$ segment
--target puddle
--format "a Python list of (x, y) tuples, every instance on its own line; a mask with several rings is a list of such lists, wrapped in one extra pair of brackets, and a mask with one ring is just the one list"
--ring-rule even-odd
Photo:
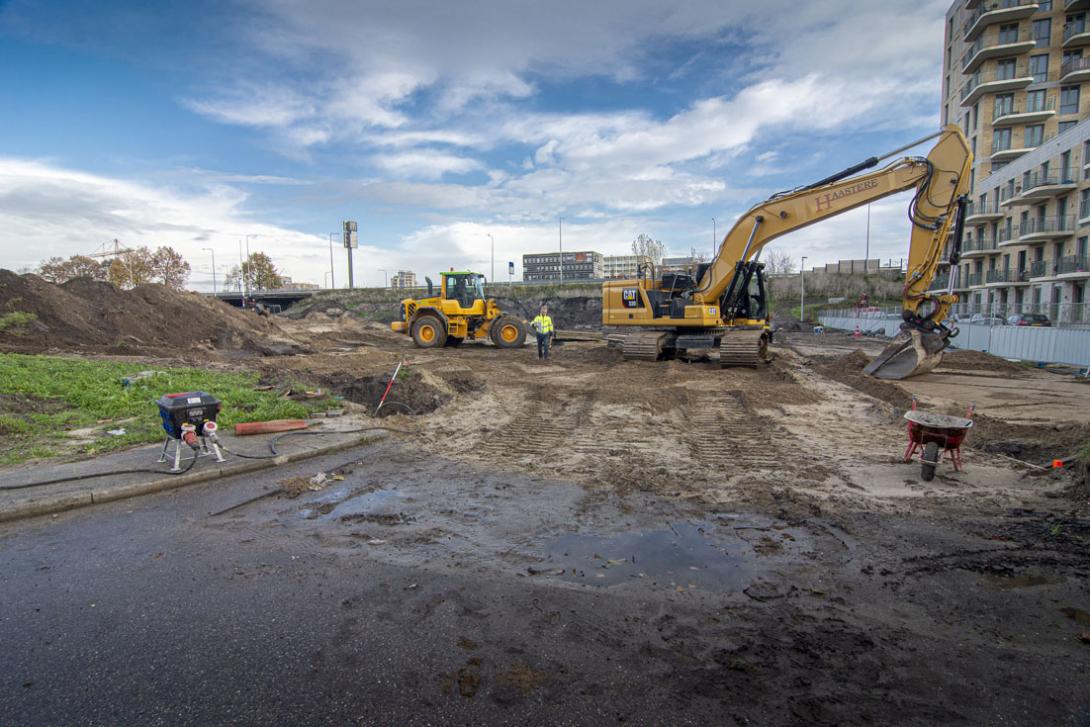
[(1063, 582), (1065, 578), (1058, 576), (1049, 576), (1026, 574), (1012, 576), (994, 575), (987, 576), (988, 580), (994, 585), (1003, 589), (1015, 589), (1040, 586)]
[(380, 489), (353, 495), (347, 488), (341, 487), (327, 492), (308, 502), (306, 507), (299, 511), (298, 516), (305, 519), (337, 520), (345, 517), (354, 518), (364, 515), (375, 514), (381, 515), (396, 514), (399, 508), (399, 503), (405, 500), (405, 496), (396, 490), (388, 489)]
[[(610, 586), (638, 578), (655, 584), (687, 590), (691, 588), (742, 589), (752, 582), (757, 575), (767, 574), (770, 562), (760, 546), (739, 533), (747, 527), (727, 521), (684, 521), (671, 524), (668, 529), (625, 533), (609, 536), (575, 533), (558, 536), (542, 544), (544, 560), (533, 565), (529, 571), (530, 575), (547, 576), (598, 586)], [(798, 533), (762, 527), (763, 537), (782, 538), (785, 548), (801, 539)]]

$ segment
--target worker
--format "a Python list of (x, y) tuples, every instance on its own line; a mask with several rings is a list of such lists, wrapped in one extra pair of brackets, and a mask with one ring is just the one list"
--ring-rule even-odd
[(549, 358), (549, 348), (551, 339), (555, 336), (555, 332), (553, 322), (551, 318), (548, 314), (548, 305), (542, 305), (539, 311), (539, 315), (532, 320), (531, 325), (534, 329), (537, 337), (538, 355), (539, 359), (546, 360)]

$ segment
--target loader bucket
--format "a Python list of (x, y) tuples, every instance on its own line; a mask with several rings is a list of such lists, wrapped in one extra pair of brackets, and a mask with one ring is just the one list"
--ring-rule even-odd
[(869, 364), (864, 369), (864, 373), (881, 379), (900, 380), (931, 371), (942, 361), (942, 352), (948, 344), (947, 336), (910, 329), (904, 330)]

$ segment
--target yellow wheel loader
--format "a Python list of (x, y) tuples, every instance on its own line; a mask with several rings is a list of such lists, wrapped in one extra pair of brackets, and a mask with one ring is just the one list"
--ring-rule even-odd
[(401, 320), (391, 323), (392, 331), (409, 334), (419, 348), (453, 347), (461, 345), (467, 339), (489, 339), (499, 348), (516, 348), (523, 345), (526, 335), (526, 324), (519, 318), (503, 313), (492, 299), (486, 299), (484, 293), (484, 275), (466, 271), (441, 272), (439, 296), (435, 296), (432, 280), (427, 277), (428, 297), (420, 299), (407, 298), (400, 302)]
[[(641, 268), (637, 279), (603, 283), (603, 325), (629, 330), (609, 340), (620, 347), (626, 360), (665, 360), (696, 350), (718, 350), (721, 366), (757, 366), (768, 361), (767, 347), (771, 339), (762, 264), (758, 261), (762, 248), (777, 237), (898, 192), (916, 190), (907, 212), (912, 228), (902, 308), (902, 334), (864, 370), (878, 378), (899, 379), (931, 370), (941, 359), (941, 351), (958, 331), (943, 324), (951, 307), (959, 298), (954, 294), (972, 160), (968, 142), (958, 127), (953, 124), (934, 134), (881, 157), (873, 157), (817, 182), (775, 195), (744, 213), (724, 238), (713, 261), (698, 266), (693, 273), (656, 273), (652, 267)], [(927, 157), (901, 157), (875, 172), (859, 173), (937, 136), (938, 140)], [(928, 292), (941, 262), (950, 263), (950, 283), (944, 292)], [(948, 238), (950, 242), (948, 260), (941, 259)]]

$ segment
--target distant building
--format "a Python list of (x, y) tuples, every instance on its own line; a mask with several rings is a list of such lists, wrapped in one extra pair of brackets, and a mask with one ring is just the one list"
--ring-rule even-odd
[(287, 290), (303, 290), (320, 289), (319, 285), (311, 283), (294, 282), (290, 276), (281, 276), (281, 284), (280, 289)]
[(690, 256), (684, 256), (682, 257), (664, 257), (659, 266), (659, 272), (683, 272), (695, 275), (697, 266), (706, 261)]
[(400, 270), (390, 278), (390, 287), (399, 289), (417, 287), (417, 279), (415, 273), (411, 271)]
[(643, 266), (651, 265), (651, 257), (644, 255), (615, 255), (603, 257), (603, 277), (610, 278), (632, 279), (638, 277), (638, 267)]
[(544, 281), (574, 280), (602, 279), (603, 275), (603, 257), (600, 253), (591, 251), (563, 252), (563, 273), (561, 277), (561, 256), (559, 252), (528, 254), (523, 255), (523, 280), (527, 282)]

